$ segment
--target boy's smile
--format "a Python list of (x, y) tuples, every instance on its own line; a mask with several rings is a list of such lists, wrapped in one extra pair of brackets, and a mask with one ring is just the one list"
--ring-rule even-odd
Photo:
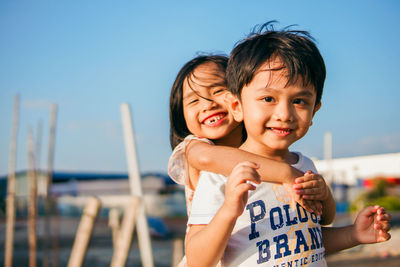
[(248, 85), (244, 86), (241, 95), (241, 104), (243, 118), (248, 137), (244, 144), (240, 147), (246, 150), (272, 158), (279, 160), (290, 161), (290, 156), (289, 149), (290, 145), (304, 136), (307, 132), (312, 123), (312, 119), (315, 113), (319, 108), (321, 104), (315, 105), (316, 97), (316, 93), (312, 85), (304, 85), (300, 77), (294, 84), (288, 84), (287, 73), (279, 58), (262, 65)]
[[(214, 140), (222, 139), (230, 134), (234, 129), (238, 127), (240, 123), (236, 122), (226, 106), (225, 99), (226, 87), (224, 77), (217, 68), (214, 63), (207, 63), (197, 67), (191, 76), (186, 79), (183, 85), (183, 111), (186, 123), (189, 130), (192, 134)], [(236, 139), (240, 142), (241, 138), (241, 127), (237, 131), (240, 135)]]

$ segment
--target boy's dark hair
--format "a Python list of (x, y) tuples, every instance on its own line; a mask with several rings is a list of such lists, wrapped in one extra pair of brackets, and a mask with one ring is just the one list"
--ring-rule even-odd
[(305, 31), (301, 31), (291, 30), (287, 27), (280, 31), (274, 30), (273, 24), (277, 21), (270, 21), (260, 26), (256, 26), (251, 34), (236, 45), (232, 51), (228, 63), (227, 72), (227, 82), (228, 90), (240, 98), (241, 94), (242, 88), (251, 82), (257, 70), (266, 62), (277, 56), (285, 66), (288, 76), (288, 84), (295, 84), (300, 77), (305, 85), (312, 84), (317, 92), (316, 105), (320, 102), (322, 95), (326, 72), (324, 61), (310, 34)]
[(187, 127), (183, 111), (183, 85), (186, 78), (193, 74), (194, 70), (199, 66), (206, 63), (214, 63), (217, 67), (225, 81), (225, 73), (228, 61), (228, 57), (223, 55), (201, 55), (194, 58), (188, 62), (182, 67), (177, 76), (172, 87), (170, 94), (169, 116), (170, 120), (170, 143), (173, 150), (186, 136), (191, 134)]

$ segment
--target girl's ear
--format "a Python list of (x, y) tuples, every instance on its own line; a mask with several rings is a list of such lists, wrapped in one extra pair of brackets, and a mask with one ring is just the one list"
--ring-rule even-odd
[(243, 115), (241, 103), (239, 99), (231, 93), (229, 92), (227, 92), (225, 96), (225, 102), (229, 111), (233, 116), (236, 122), (241, 122), (243, 121)]

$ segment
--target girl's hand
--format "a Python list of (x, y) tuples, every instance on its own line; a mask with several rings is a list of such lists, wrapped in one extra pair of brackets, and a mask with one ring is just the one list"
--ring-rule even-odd
[(260, 176), (256, 170), (259, 168), (259, 165), (255, 163), (246, 161), (240, 163), (235, 166), (227, 180), (225, 191), (225, 199), (224, 203), (225, 209), (229, 210), (229, 214), (233, 216), (238, 217), (242, 214), (247, 203), (249, 190), (255, 190), (256, 188), (255, 184), (261, 184)]
[(291, 183), (283, 183), (283, 185), (292, 197), (294, 201), (298, 203), (301, 206), (307, 211), (311, 213), (313, 213), (313, 212), (317, 215), (321, 215), (322, 213), (322, 204), (320, 201), (303, 199), (303, 196), (295, 192), (298, 191), (293, 187), (297, 184)]
[(367, 244), (383, 242), (389, 240), (392, 236), (387, 232), (390, 230), (391, 226), (390, 227), (391, 215), (387, 214), (384, 208), (378, 205), (374, 206), (369, 206), (367, 207), (359, 213), (354, 223), (352, 234), (352, 236), (358, 243), (363, 244)]
[(319, 213), (322, 209), (321, 201), (325, 201), (329, 196), (329, 189), (325, 181), (321, 175), (312, 173), (311, 171), (307, 171), (304, 176), (299, 178), (295, 179), (295, 184), (293, 187), (297, 194), (301, 195), (306, 201), (314, 201), (309, 205), (314, 205)]

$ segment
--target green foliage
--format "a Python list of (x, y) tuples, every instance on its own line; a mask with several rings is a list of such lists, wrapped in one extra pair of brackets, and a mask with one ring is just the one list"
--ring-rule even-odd
[(349, 209), (352, 213), (360, 210), (365, 207), (371, 205), (379, 205), (383, 207), (389, 211), (400, 211), (400, 196), (388, 195), (387, 190), (390, 185), (387, 183), (385, 179), (381, 178), (376, 178), (373, 182), (373, 189), (367, 192), (362, 193), (350, 206)]

